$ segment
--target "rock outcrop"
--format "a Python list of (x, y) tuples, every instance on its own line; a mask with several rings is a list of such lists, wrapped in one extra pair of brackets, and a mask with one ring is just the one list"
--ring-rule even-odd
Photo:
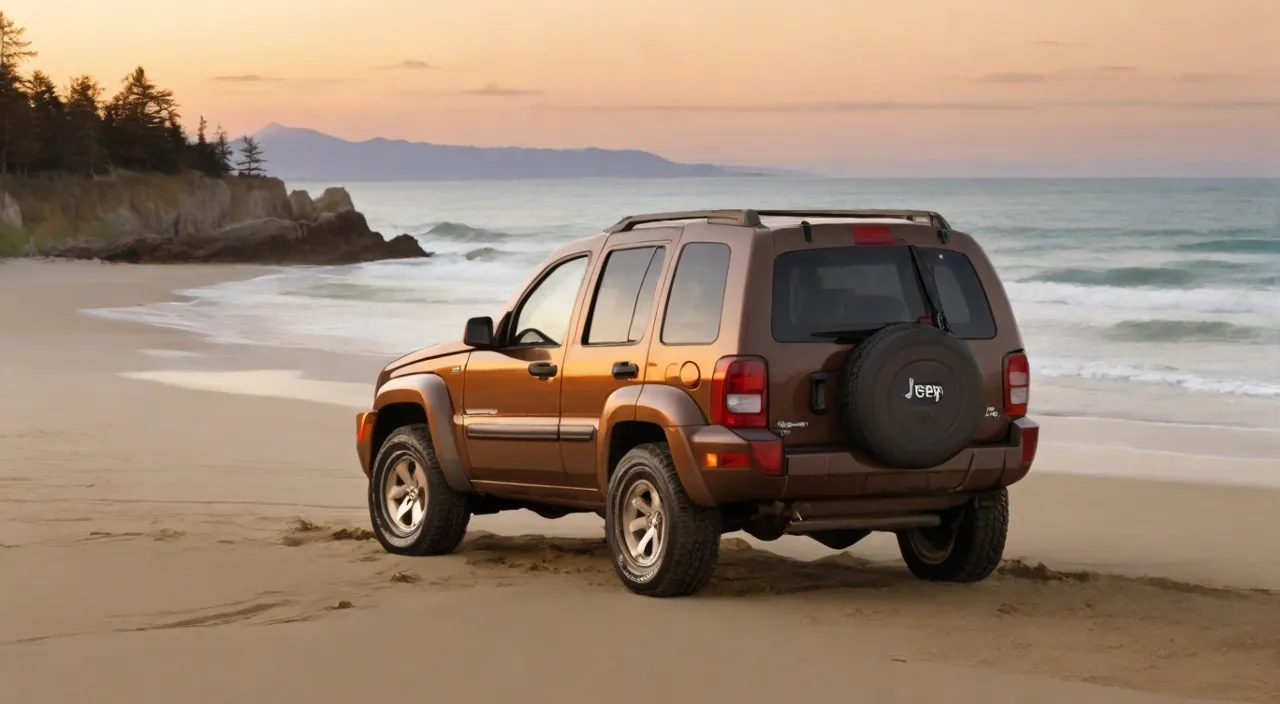
[(67, 176), (0, 180), (0, 253), (127, 262), (239, 262), (281, 264), (338, 264), (384, 259), (428, 256), (411, 236), (401, 236), (389, 241), (370, 229), (344, 188), (328, 188), (315, 202), (306, 191), (287, 192), (283, 181), (271, 178), (213, 178), (197, 173), (166, 175), (124, 173), (91, 179)]
[(128, 238), (75, 240), (39, 248), (38, 254), (55, 258), (89, 259), (125, 263), (251, 263), (285, 265), (333, 265), (377, 260), (415, 258), (429, 256), (411, 235), (401, 235), (388, 241), (379, 234), (370, 230), (363, 215), (353, 210), (335, 214), (325, 213), (310, 223), (277, 218), (260, 219), (230, 226), (205, 234), (149, 235)]

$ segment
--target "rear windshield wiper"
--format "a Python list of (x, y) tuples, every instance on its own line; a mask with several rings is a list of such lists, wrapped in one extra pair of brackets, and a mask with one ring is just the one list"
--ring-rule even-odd
[(837, 340), (850, 339), (854, 339), (866, 336), (895, 323), (891, 322), (885, 322), (845, 328), (837, 330), (808, 332), (811, 337), (830, 338)]
[(941, 306), (940, 299), (931, 270), (925, 262), (917, 247), (909, 244), (908, 249), (911, 256), (918, 280), (922, 288), (928, 309), (935, 326), (944, 332), (950, 332), (950, 328), (944, 312)]

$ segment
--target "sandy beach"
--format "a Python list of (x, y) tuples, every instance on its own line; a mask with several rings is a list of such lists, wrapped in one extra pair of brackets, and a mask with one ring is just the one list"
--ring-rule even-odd
[[(353, 450), (353, 411), (371, 397), (373, 377), (385, 358), (207, 343), (184, 332), (93, 318), (78, 310), (166, 300), (174, 290), (259, 274), (251, 267), (157, 267), (0, 261), (0, 696), (5, 702), (350, 702), (397, 696), (424, 701), (609, 701), (1140, 702), (1211, 701), (1280, 702), (1280, 434), (1271, 401), (1249, 400), (1253, 428), (1072, 417), (1045, 417), (1041, 453), (1031, 476), (1011, 489), (1012, 523), (1004, 567), (989, 581), (968, 587), (919, 583), (902, 566), (890, 535), (876, 535), (840, 555), (802, 537), (763, 544), (728, 535), (713, 584), (699, 597), (665, 602), (630, 595), (617, 583), (605, 554), (600, 520), (593, 516), (547, 521), (525, 512), (478, 518), (458, 555), (412, 560), (384, 554), (368, 532), (363, 480)], [(1170, 402), (1196, 408), (1196, 395), (1179, 391)]]

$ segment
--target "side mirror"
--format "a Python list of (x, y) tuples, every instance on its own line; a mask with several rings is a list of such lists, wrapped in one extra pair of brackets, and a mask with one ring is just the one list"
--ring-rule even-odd
[(485, 316), (471, 318), (467, 321), (464, 332), (463, 343), (470, 347), (478, 349), (491, 349), (494, 345), (494, 338), (493, 321), (491, 317)]

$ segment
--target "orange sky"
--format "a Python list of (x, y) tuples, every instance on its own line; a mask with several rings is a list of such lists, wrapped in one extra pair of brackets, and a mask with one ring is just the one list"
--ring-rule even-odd
[(139, 63), (176, 94), (190, 123), (201, 113), (235, 133), (251, 132), (272, 121), (357, 139), (377, 136), (480, 145), (631, 147), (652, 150), (679, 160), (807, 166), (834, 171), (964, 169), (976, 164), (1023, 165), (1028, 172), (1152, 172), (1275, 173), (1280, 150), (1280, 0), (514, 0), (218, 0), (8, 0), (3, 6), (41, 53), (31, 64), (63, 83), (74, 73), (92, 72), (113, 92), (118, 79)]

